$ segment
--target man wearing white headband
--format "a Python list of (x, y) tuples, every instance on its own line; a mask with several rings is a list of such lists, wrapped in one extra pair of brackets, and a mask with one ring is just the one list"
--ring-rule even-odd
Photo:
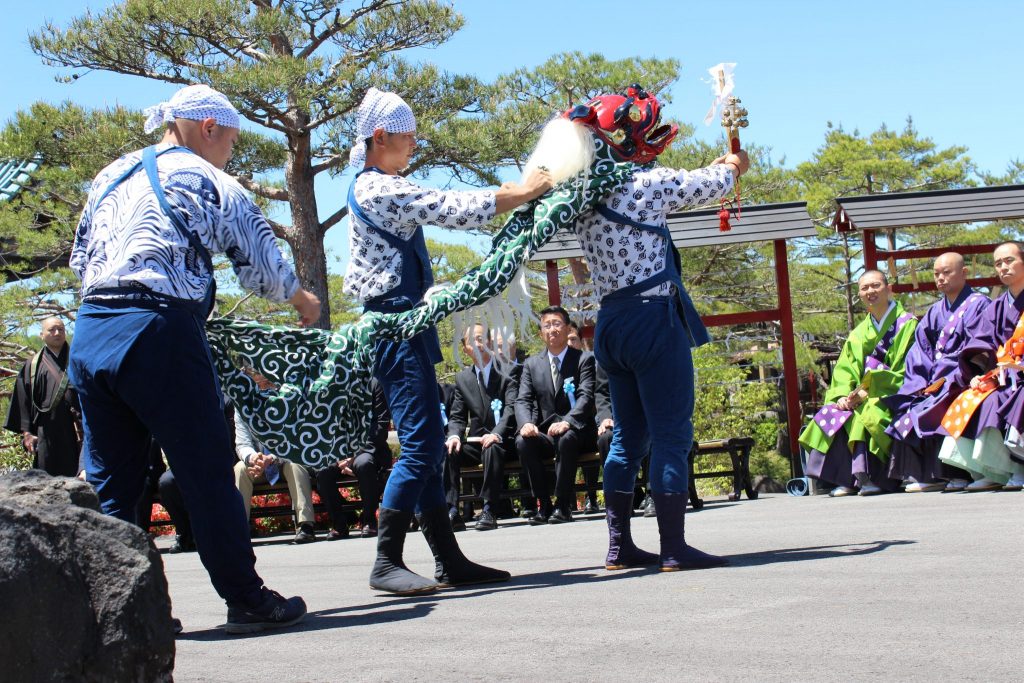
[[(537, 170), (521, 184), (507, 183), (497, 190), (442, 191), (420, 187), (400, 175), (416, 148), (416, 123), (411, 108), (397, 95), (370, 88), (357, 113), (357, 139), (351, 154), (351, 165), (361, 169), (351, 185), (348, 198), (350, 226), (350, 260), (345, 279), (345, 291), (362, 302), (367, 311), (394, 312), (411, 310), (434, 282), (422, 228), (423, 224), (462, 229), (476, 229), (485, 226), (492, 218), (540, 196), (552, 186), (549, 173)], [(463, 556), (452, 530), (444, 488), (443, 470), (445, 451), (434, 364), (442, 359), (436, 331), (431, 329), (406, 342), (378, 341), (376, 376), (384, 388), (403, 452), (387, 482), (379, 515), (377, 558), (369, 582), (376, 589), (400, 594), (432, 591), (441, 586), (461, 585), (508, 580), (509, 573), (472, 563)], [(435, 583), (406, 569), (402, 557), (406, 532), (414, 512), (419, 512), (422, 529), (435, 557)]]
[(225, 96), (204, 85), (184, 87), (167, 102), (147, 110), (147, 133), (167, 124), (161, 143), (126, 155), (102, 170), (94, 181), (79, 223), (70, 264), (84, 284), (68, 371), (81, 397), (84, 432), (83, 453), (87, 479), (96, 489), (104, 513), (134, 523), (136, 504), (142, 492), (150, 433), (162, 446), (188, 509), (199, 554), (215, 588), (228, 605), (227, 630), (236, 634), (295, 624), (306, 612), (301, 597), (287, 599), (266, 588), (256, 572), (247, 519), (232, 474), (232, 443), (222, 411), (221, 395), (203, 326), (215, 300), (211, 252), (225, 252), (243, 286), (271, 300), (292, 303), (307, 326), (319, 317), (320, 301), (303, 289), (279, 250), (269, 224), (241, 186), (223, 171), (239, 134), (239, 116)]

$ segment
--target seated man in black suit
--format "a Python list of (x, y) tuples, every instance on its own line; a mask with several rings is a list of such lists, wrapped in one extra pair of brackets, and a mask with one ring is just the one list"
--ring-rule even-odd
[[(438, 381), (439, 407), (443, 432), (447, 435), (454, 405), (455, 391), (455, 384)], [(453, 531), (457, 532), (466, 531), (466, 517), (472, 518), (472, 504), (468, 502), (464, 505), (465, 518), (456, 507), (449, 506), (449, 516)], [(452, 476), (451, 469), (451, 458), (445, 457), (443, 465), (443, 479), (446, 489)], [(415, 515), (412, 521), (414, 531), (416, 528), (417, 520)]]
[(327, 534), (329, 542), (349, 537), (349, 521), (344, 508), (344, 502), (339, 490), (340, 479), (344, 476), (355, 476), (359, 483), (359, 492), (363, 507), (359, 519), (361, 537), (377, 537), (377, 512), (386, 475), (392, 464), (393, 457), (388, 441), (388, 436), (391, 420), (384, 391), (377, 379), (373, 378), (371, 382), (373, 397), (371, 441), (356, 455), (322, 469), (316, 473), (316, 487), (328, 511), (332, 527)]
[[(507, 368), (490, 355), (488, 331), (484, 325), (476, 324), (466, 330), (463, 339), (463, 352), (473, 360), (473, 366), (458, 373), (455, 378), (455, 390), (446, 444), (449, 455), (447, 490), (448, 505), (451, 510), (457, 510), (461, 464), (467, 460), (481, 462), (484, 467), (481, 496), (485, 505), (476, 525), (478, 531), (497, 529), (496, 520), (504, 471), (504, 464), (515, 433), (514, 406), (519, 386), (512, 378)], [(468, 425), (468, 438), (464, 440)]]
[[(515, 444), (521, 461), (528, 474), (533, 495), (540, 500), (540, 510), (529, 521), (533, 524), (570, 522), (575, 504), (575, 478), (579, 452), (595, 441), (596, 434), (594, 398), (595, 364), (593, 356), (568, 347), (569, 315), (561, 306), (552, 306), (540, 311), (541, 335), (547, 350), (528, 358), (523, 367), (515, 409), (516, 421), (520, 428)], [(556, 481), (557, 509), (553, 510), (543, 460), (556, 457)]]

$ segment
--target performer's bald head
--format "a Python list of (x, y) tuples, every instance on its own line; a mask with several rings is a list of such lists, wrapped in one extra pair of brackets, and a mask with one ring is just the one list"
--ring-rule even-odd
[(933, 274), (937, 289), (951, 302), (957, 298), (965, 287), (968, 273), (963, 256), (955, 252), (948, 252), (941, 255), (934, 261)]

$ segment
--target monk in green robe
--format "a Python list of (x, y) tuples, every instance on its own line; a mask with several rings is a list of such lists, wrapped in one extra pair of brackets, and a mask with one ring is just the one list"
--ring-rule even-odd
[(901, 482), (888, 477), (888, 460), (892, 438), (885, 432), (891, 421), (891, 413), (881, 399), (897, 392), (903, 382), (905, 357), (914, 342), (917, 320), (894, 299), (886, 276), (881, 271), (869, 270), (858, 279), (858, 294), (869, 314), (850, 334), (833, 371), (831, 383), (822, 407), (801, 434), (800, 441), (807, 453), (806, 474), (834, 486), (831, 496), (861, 495), (872, 495), (896, 490)]

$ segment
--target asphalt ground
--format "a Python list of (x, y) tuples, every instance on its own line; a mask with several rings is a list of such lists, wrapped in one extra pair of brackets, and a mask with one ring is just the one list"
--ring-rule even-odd
[[(176, 681), (625, 681), (738, 680), (777, 681), (832, 680), (1022, 680), (1021, 640), (1024, 609), (1017, 580), (1022, 568), (1024, 493), (962, 494), (901, 494), (862, 498), (764, 496), (735, 503), (710, 501), (704, 510), (687, 515), (688, 541), (703, 550), (731, 557), (731, 567), (696, 572), (662, 573), (649, 569), (608, 572), (603, 567), (607, 536), (603, 515), (581, 517), (573, 524), (531, 528), (518, 520), (501, 520), (499, 530), (457, 534), (468, 557), (513, 572), (511, 583), (443, 591), (419, 597), (399, 597), (373, 592), (367, 585), (376, 539), (352, 539), (295, 546), (287, 535), (256, 541), (257, 568), (269, 586), (287, 595), (302, 594), (310, 609), (305, 621), (289, 630), (252, 636), (229, 636), (219, 629), (227, 614), (195, 554), (163, 555), (175, 612), (186, 628), (177, 641)], [(428, 575), (434, 566), (426, 544), (418, 532), (407, 539), (406, 560), (411, 569)], [(634, 536), (641, 547), (657, 551), (656, 520), (633, 518)]]

